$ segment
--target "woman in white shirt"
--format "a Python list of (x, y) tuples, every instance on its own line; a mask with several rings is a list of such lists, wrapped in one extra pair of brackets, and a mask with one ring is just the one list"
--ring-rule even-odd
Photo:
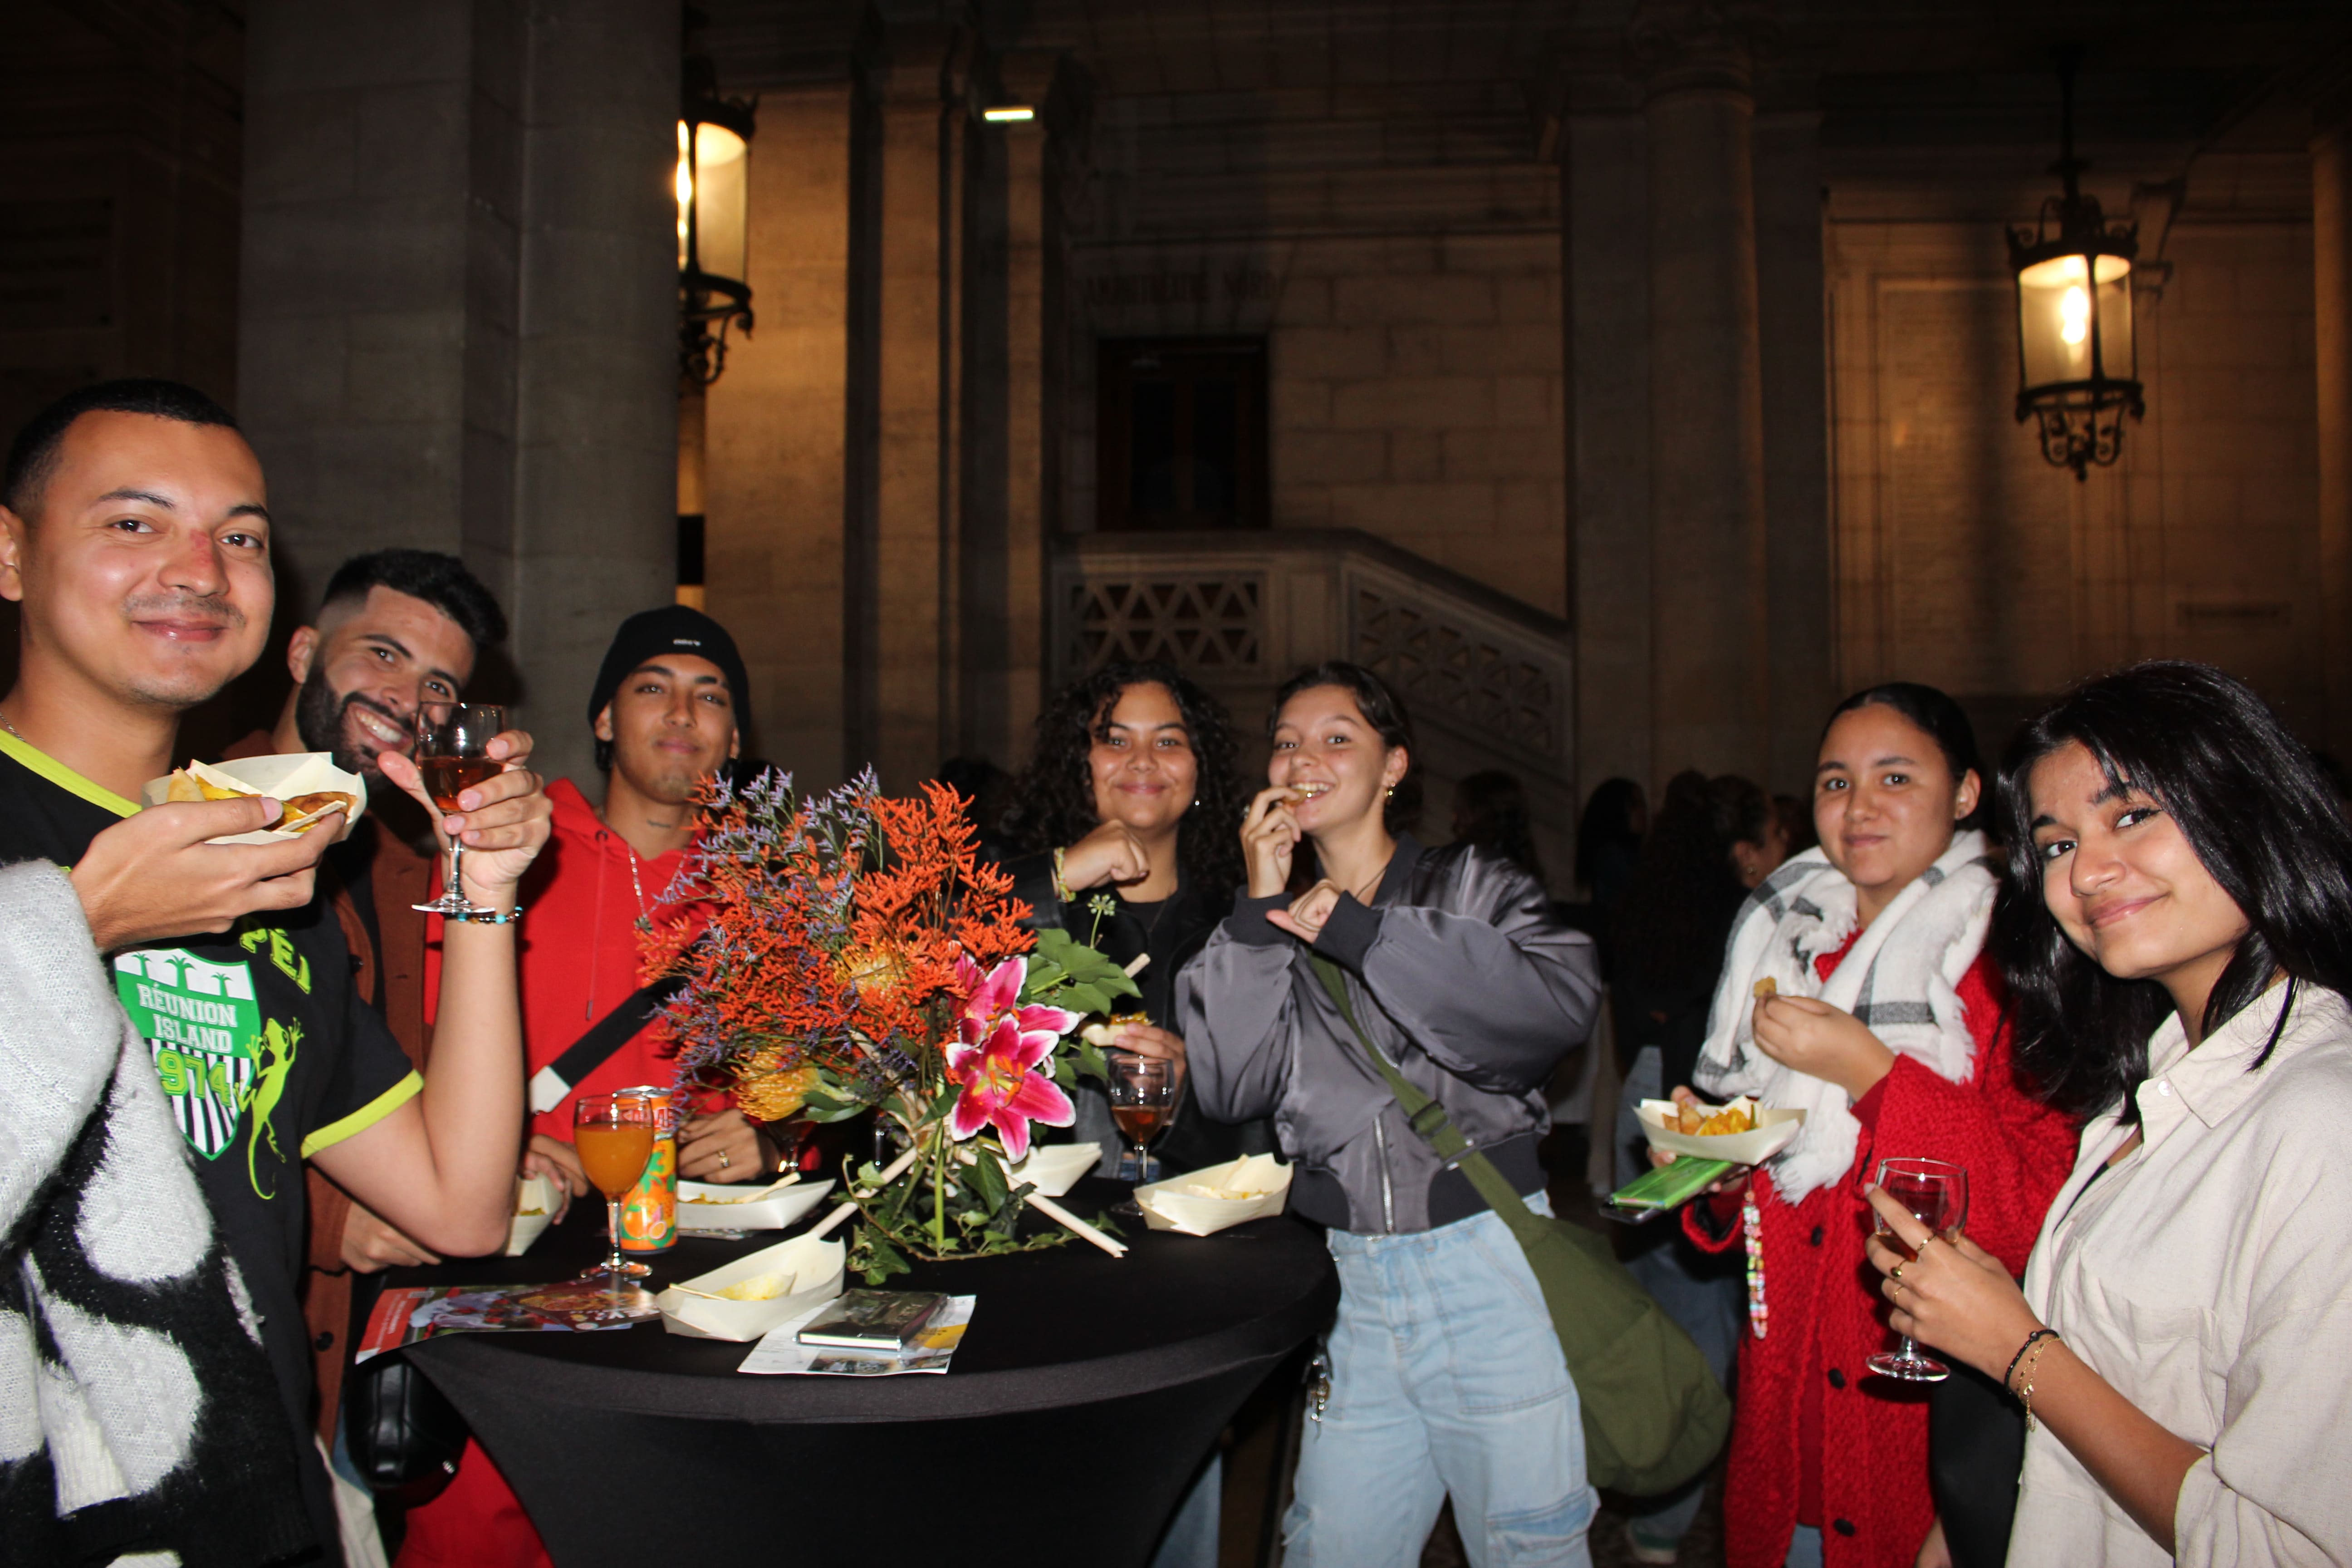
[(2026, 1403), (2030, 1429), (2009, 1558), (2011, 1568), (2180, 1563), (2352, 1564), (2352, 834), (2313, 761), (2249, 689), (2208, 666), (2150, 662), (2078, 688), (2023, 731), (2002, 771), (2011, 874), (1995, 931), (2011, 992), (2021, 1064), (2052, 1101), (2089, 1116), (2074, 1172), (2050, 1210), (2021, 1288), (1972, 1242), (1942, 1243), (1881, 1192), (1871, 1198), (1917, 1258), (1871, 1243), (1897, 1330), (2000, 1379)]

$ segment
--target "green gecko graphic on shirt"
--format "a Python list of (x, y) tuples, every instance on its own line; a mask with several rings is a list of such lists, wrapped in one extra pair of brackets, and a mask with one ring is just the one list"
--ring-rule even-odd
[(294, 1065), (301, 1037), (299, 1024), (282, 1027), (275, 1019), (265, 1023), (260, 1038), (259, 1064), (256, 1086), (248, 1099), (253, 1119), (248, 1140), (248, 1177), (256, 1194), (266, 1200), (274, 1196), (274, 1190), (264, 1190), (258, 1178), (257, 1157), (262, 1141), (266, 1137), (271, 1151), (282, 1163), (286, 1158), (270, 1119), (284, 1091), (286, 1080)]

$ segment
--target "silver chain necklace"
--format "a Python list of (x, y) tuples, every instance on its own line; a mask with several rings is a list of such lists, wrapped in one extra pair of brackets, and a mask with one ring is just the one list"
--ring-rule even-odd
[(5, 727), (8, 734), (27, 746), (32, 745), (7, 718), (5, 712), (0, 712), (0, 727)]

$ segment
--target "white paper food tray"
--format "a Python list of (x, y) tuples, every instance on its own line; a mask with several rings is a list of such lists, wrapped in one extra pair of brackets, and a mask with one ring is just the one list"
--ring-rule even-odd
[(521, 1256), (551, 1222), (554, 1214), (561, 1203), (561, 1195), (554, 1183), (542, 1174), (518, 1178), (515, 1204), (505, 1257)]
[[(338, 790), (356, 796), (356, 804), (344, 814), (344, 823), (335, 835), (339, 840), (365, 812), (368, 795), (363, 778), (335, 767), (331, 754), (324, 752), (266, 755), (212, 764), (191, 762), (188, 771), (201, 777), (209, 773), (217, 787), (235, 787), (267, 795), (283, 803), (294, 795)], [(215, 844), (264, 844), (304, 837), (272, 827), (209, 840)], [(167, 802), (170, 776), (148, 781), (142, 788), (143, 805), (153, 806)]]
[(786, 1291), (763, 1301), (737, 1301), (713, 1299), (711, 1295), (690, 1295), (675, 1287), (663, 1290), (656, 1299), (667, 1331), (686, 1336), (739, 1342), (757, 1340), (785, 1322), (843, 1293), (845, 1248), (841, 1242), (803, 1236), (766, 1247), (681, 1284), (697, 1291), (713, 1292), (770, 1272), (793, 1276)]
[(784, 1186), (752, 1203), (728, 1203), (723, 1200), (744, 1191), (744, 1184), (734, 1186), (686, 1181), (677, 1183), (677, 1225), (681, 1232), (691, 1234), (727, 1230), (782, 1229), (807, 1215), (835, 1184), (830, 1178), (819, 1183), (802, 1182)]
[[(1202, 1236), (1261, 1217), (1281, 1213), (1286, 1206), (1293, 1169), (1270, 1154), (1258, 1154), (1173, 1176), (1135, 1189), (1149, 1228)], [(1213, 1198), (1184, 1191), (1192, 1185), (1256, 1189), (1263, 1195), (1248, 1198)]]
[(1008, 1181), (1013, 1187), (1033, 1183), (1038, 1194), (1051, 1199), (1065, 1195), (1081, 1179), (1099, 1166), (1103, 1155), (1099, 1146), (1091, 1142), (1033, 1146), (1025, 1159), (1008, 1167)]
[(1741, 1096), (1720, 1106), (1705, 1107), (1708, 1114), (1733, 1105), (1748, 1110), (1755, 1124), (1752, 1131), (1739, 1134), (1704, 1136), (1667, 1131), (1681, 1109), (1671, 1100), (1645, 1100), (1640, 1102), (1637, 1112), (1650, 1146), (1681, 1155), (1722, 1160), (1743, 1165), (1757, 1165), (1777, 1153), (1796, 1137), (1807, 1115), (1801, 1110), (1758, 1107), (1751, 1097)]

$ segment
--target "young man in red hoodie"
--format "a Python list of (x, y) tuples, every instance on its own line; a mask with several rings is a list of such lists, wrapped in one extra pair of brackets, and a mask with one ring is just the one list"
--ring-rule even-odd
[[(588, 710), (606, 788), (596, 805), (569, 779), (551, 783), (552, 836), (520, 893), (532, 921), (519, 958), (528, 1068), (534, 1076), (531, 1150), (565, 1171), (576, 1197), (589, 1191), (571, 1140), (576, 1098), (673, 1080), (670, 1044), (657, 1024), (642, 1026), (569, 1085), (549, 1076), (572, 1047), (640, 990), (639, 918), (697, 919), (693, 910), (660, 907), (699, 828), (693, 797), (698, 784), (740, 752), (737, 711), (747, 691), (743, 664), (726, 629), (698, 610), (674, 605), (635, 615), (624, 623), (600, 668)], [(455, 1480), (437, 1500), (410, 1513), (398, 1568), (541, 1568), (549, 1562), (517, 1500), (478, 1444), (469, 1443)], [(740, 1110), (705, 1103), (680, 1131), (679, 1175), (719, 1184), (749, 1180), (773, 1170), (779, 1155)]]

